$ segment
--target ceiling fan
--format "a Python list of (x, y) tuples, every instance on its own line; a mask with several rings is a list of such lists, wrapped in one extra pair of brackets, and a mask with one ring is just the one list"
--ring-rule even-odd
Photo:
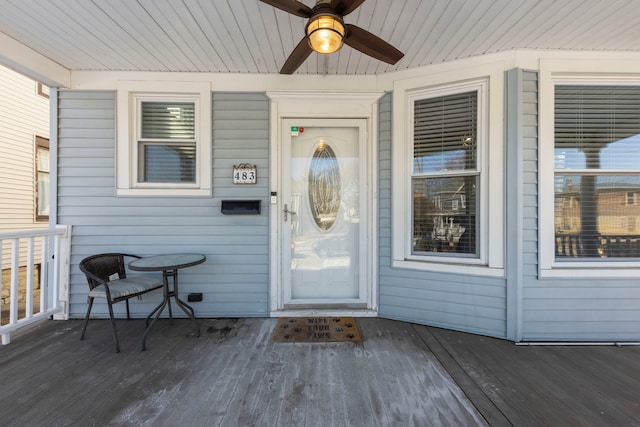
[(343, 43), (369, 56), (393, 65), (405, 55), (390, 44), (369, 32), (357, 26), (344, 23), (343, 18), (361, 5), (366, 0), (317, 0), (316, 5), (312, 8), (296, 0), (259, 0), (262, 2), (289, 13), (308, 19), (304, 37), (294, 49), (280, 70), (280, 74), (293, 74), (313, 51), (326, 54), (335, 52), (341, 48)]

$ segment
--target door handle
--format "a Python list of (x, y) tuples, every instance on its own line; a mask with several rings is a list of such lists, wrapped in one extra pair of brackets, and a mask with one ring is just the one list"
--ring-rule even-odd
[(288, 210), (288, 207), (286, 203), (284, 206), (284, 211), (283, 209), (284, 215), (284, 221), (286, 222), (288, 219), (288, 214), (295, 215), (296, 213), (296, 212)]

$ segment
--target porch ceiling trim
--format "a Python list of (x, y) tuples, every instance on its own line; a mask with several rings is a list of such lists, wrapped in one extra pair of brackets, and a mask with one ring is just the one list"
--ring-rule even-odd
[(0, 63), (18, 72), (44, 84), (51, 87), (70, 87), (71, 83), (71, 71), (3, 33), (0, 31)]

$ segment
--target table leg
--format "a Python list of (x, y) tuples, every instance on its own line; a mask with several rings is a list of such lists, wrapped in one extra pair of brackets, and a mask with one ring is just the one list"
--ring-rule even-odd
[(175, 281), (177, 274), (177, 270), (166, 270), (164, 271), (163, 272), (163, 277), (165, 281), (167, 284), (167, 290), (168, 288), (168, 279), (169, 277), (173, 277), (174, 287), (174, 291), (170, 291), (168, 290), (168, 298), (167, 296), (168, 302), (170, 324), (173, 325), (173, 320), (172, 309), (170, 300), (170, 296), (175, 296)]
[(163, 301), (148, 315), (146, 319), (146, 323), (145, 327), (146, 329), (149, 325), (150, 318), (159, 310), (164, 307), (165, 303), (166, 305), (165, 301), (167, 301), (167, 297), (163, 297)]
[[(170, 294), (168, 281), (167, 276), (163, 273), (163, 299), (161, 303), (147, 316), (146, 321), (146, 327), (145, 331), (143, 335), (142, 344), (142, 351), (145, 351), (146, 347), (146, 338), (154, 324), (157, 320), (166, 306), (169, 305), (170, 310)], [(150, 323), (149, 321), (153, 316), (153, 319)]]
[[(145, 351), (146, 347), (146, 338), (154, 324), (160, 316), (165, 307), (168, 306), (169, 310), (170, 323), (173, 324), (173, 318), (170, 298), (174, 297), (177, 306), (184, 311), (187, 315), (194, 323), (196, 336), (200, 337), (200, 327), (195, 317), (195, 313), (192, 307), (179, 298), (178, 283), (178, 269), (174, 270), (167, 270), (163, 271), (163, 301), (147, 316), (146, 323), (146, 327), (142, 341), (142, 351)], [(169, 289), (169, 277), (173, 277), (173, 289)], [(149, 322), (150, 317), (154, 318)]]
[(189, 305), (183, 301), (181, 300), (176, 296), (176, 303), (189, 317), (194, 323), (195, 326), (196, 336), (200, 337), (200, 329), (199, 324), (196, 319), (195, 316), (193, 308)]
[(195, 313), (193, 309), (190, 305), (183, 301), (179, 298), (178, 283), (178, 272), (179, 271), (175, 270), (173, 278), (174, 278), (174, 284), (173, 295), (175, 299), (176, 305), (182, 309), (185, 313), (191, 319), (195, 326), (196, 336), (200, 337), (200, 329), (199, 324), (195, 317)]
[(148, 325), (144, 333), (142, 341), (142, 351), (145, 351), (146, 347), (146, 338), (152, 327), (159, 317), (163, 310), (166, 305), (168, 304), (169, 300), (168, 298), (163, 298), (163, 302), (150, 314), (157, 313), (150, 324), (148, 321), (151, 315), (147, 317), (147, 321)]

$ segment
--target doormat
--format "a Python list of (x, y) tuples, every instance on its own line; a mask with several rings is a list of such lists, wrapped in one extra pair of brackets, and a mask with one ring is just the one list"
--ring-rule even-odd
[(361, 338), (359, 330), (354, 317), (298, 317), (292, 318), (286, 317), (279, 319), (273, 334), (273, 340), (276, 342), (294, 342), (305, 343), (328, 342), (360, 342)]

